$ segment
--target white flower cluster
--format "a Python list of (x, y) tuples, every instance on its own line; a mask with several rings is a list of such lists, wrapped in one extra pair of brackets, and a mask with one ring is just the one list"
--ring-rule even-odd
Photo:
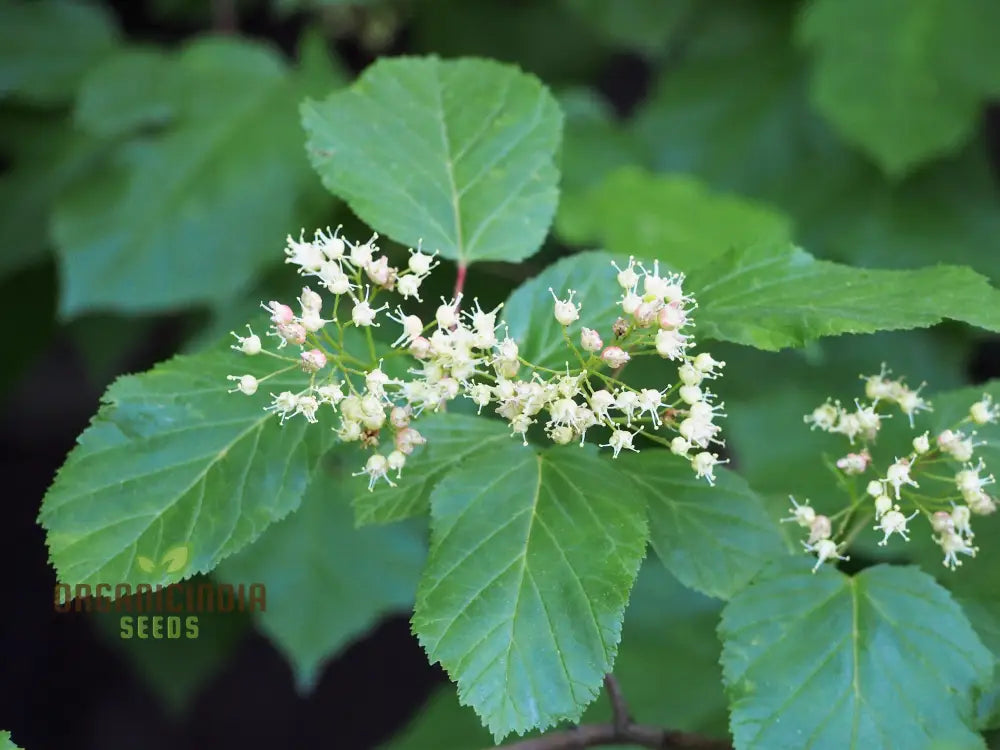
[[(322, 296), (304, 286), (298, 312), (276, 300), (262, 305), (271, 315), (269, 334), (277, 339), (276, 351), (266, 350), (251, 329), (233, 348), (249, 356), (265, 354), (288, 364), (263, 378), (233, 375), (234, 390), (252, 396), (263, 381), (297, 367), (310, 377), (302, 391), (273, 393), (267, 408), (285, 420), (299, 415), (314, 423), (325, 404), (340, 418), (336, 428), (339, 439), (375, 449), (386, 440), (383, 431), (390, 429), (392, 449), (387, 455), (373, 453), (360, 473), (368, 476), (370, 490), (380, 478), (393, 485), (389, 472), (399, 474), (413, 450), (426, 440), (410, 423), (425, 410), (435, 411), (459, 395), (472, 400), (479, 408), (492, 407), (526, 443), (530, 426), (541, 423), (546, 436), (557, 444), (584, 442), (589, 429), (601, 427), (611, 431), (605, 446), (617, 457), (622, 450), (637, 451), (633, 440), (642, 433), (689, 460), (698, 477), (714, 482), (714, 468), (720, 461), (711, 445), (722, 445), (716, 420), (722, 408), (702, 383), (716, 377), (724, 364), (707, 353), (689, 354), (694, 339), (688, 332), (693, 299), (682, 290), (683, 276), (646, 270), (631, 259), (626, 269), (617, 268), (623, 315), (611, 325), (608, 347), (597, 330), (581, 327), (577, 347), (567, 329), (579, 320), (581, 307), (570, 290), (563, 300), (552, 290), (553, 314), (579, 367), (554, 370), (527, 362), (497, 316), (501, 306), (484, 311), (476, 299), (472, 309), (461, 310), (462, 294), (441, 302), (429, 323), (385, 302), (376, 306), (377, 295), (387, 291), (418, 299), (419, 285), (437, 264), (433, 256), (411, 249), (406, 269), (393, 268), (375, 243), (377, 236), (355, 245), (336, 233), (317, 231), (312, 242), (288, 237), (287, 261), (296, 265), (301, 275), (315, 277), (335, 298), (329, 318), (324, 318)], [(677, 362), (679, 382), (661, 389), (633, 389), (616, 377), (633, 356), (652, 353)], [(411, 378), (390, 378), (376, 359), (370, 328), (379, 326), (380, 316), (402, 327), (390, 356), (409, 353), (418, 364), (407, 371)], [(368, 337), (370, 361), (366, 362), (345, 348), (344, 332), (350, 326), (363, 330)], [(337, 316), (342, 299), (350, 300), (350, 321), (340, 322)], [(279, 351), (289, 344), (300, 346), (299, 357), (287, 357)], [(667, 426), (679, 433), (671, 441), (654, 433)]]
[[(994, 476), (985, 474), (986, 467), (982, 457), (973, 465), (975, 448), (985, 444), (975, 440), (975, 430), (963, 431), (965, 425), (982, 425), (1000, 420), (1000, 409), (988, 394), (970, 406), (967, 414), (959, 423), (932, 437), (927, 430), (913, 438), (905, 456), (896, 456), (883, 473), (875, 471), (859, 498), (852, 498), (852, 505), (835, 515), (843, 517), (842, 530), (862, 507), (867, 496), (872, 504), (866, 513), (877, 522), (874, 528), (884, 534), (878, 545), (885, 546), (895, 533), (908, 542), (908, 523), (918, 515), (924, 514), (944, 555), (943, 564), (953, 570), (962, 563), (956, 555), (974, 556), (979, 549), (972, 544), (971, 516), (994, 513), (997, 502), (985, 489), (995, 482)], [(879, 411), (894, 404), (907, 418), (912, 429), (916, 412), (931, 411), (931, 405), (919, 394), (923, 387), (911, 389), (900, 379), (888, 379), (890, 372), (883, 364), (879, 374), (862, 377), (869, 402), (855, 401), (853, 410), (844, 409), (838, 401), (826, 401), (803, 419), (815, 429), (843, 435), (853, 444), (859, 440), (863, 447), (838, 459), (835, 466), (848, 478), (859, 477), (869, 473), (873, 466), (870, 450), (880, 430), (881, 420), (889, 416)], [(809, 541), (802, 543), (819, 557), (817, 565), (828, 559), (839, 558), (837, 552), (846, 542), (839, 545), (832, 541), (831, 519), (816, 514), (808, 504), (800, 506), (793, 501), (792, 517), (787, 518), (810, 530)], [(936, 475), (934, 465), (950, 462), (957, 465), (950, 476)]]

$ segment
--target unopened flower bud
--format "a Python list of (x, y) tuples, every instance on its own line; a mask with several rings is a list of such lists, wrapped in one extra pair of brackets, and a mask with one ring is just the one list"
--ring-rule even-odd
[(581, 346), (585, 351), (592, 352), (597, 352), (602, 348), (603, 344), (600, 336), (596, 330), (584, 327), (581, 331)]
[(300, 357), (301, 363), (301, 367), (304, 372), (311, 373), (321, 370), (327, 363), (327, 357), (320, 349), (312, 349), (301, 353)]
[(625, 365), (630, 359), (630, 355), (619, 347), (615, 346), (611, 346), (604, 349), (600, 357), (603, 362), (609, 366), (616, 369)]
[(394, 428), (399, 429), (407, 427), (410, 422), (410, 407), (400, 407), (396, 406), (391, 409), (389, 419), (390, 423)]
[(887, 512), (892, 509), (893, 505), (891, 498), (887, 495), (881, 494), (875, 498), (874, 506), (875, 504), (875, 513), (876, 519), (880, 518)]
[(926, 453), (930, 450), (930, 443), (928, 434), (926, 431), (925, 433), (913, 439), (912, 444), (915, 452), (919, 455)]
[(298, 345), (304, 344), (307, 334), (305, 328), (299, 323), (292, 322), (290, 323), (276, 324), (276, 331), (283, 341)]
[(257, 392), (259, 381), (253, 375), (247, 374), (242, 376), (228, 376), (228, 379), (237, 381), (236, 388), (230, 390), (229, 392), (239, 391), (246, 395), (252, 395)]
[(679, 395), (682, 401), (690, 405), (693, 405), (700, 402), (703, 394), (699, 386), (695, 385), (682, 385), (679, 390)]
[(691, 449), (692, 448), (692, 444), (684, 438), (680, 436), (673, 438), (670, 444), (670, 449), (673, 454), (686, 457)]
[(808, 544), (813, 544), (823, 539), (828, 539), (832, 533), (832, 527), (830, 519), (825, 515), (816, 515), (810, 523), (809, 526), (810, 533), (808, 539)]
[(322, 306), (322, 297), (308, 287), (303, 287), (301, 296), (299, 298), (300, 304), (304, 312), (311, 310), (318, 313)]

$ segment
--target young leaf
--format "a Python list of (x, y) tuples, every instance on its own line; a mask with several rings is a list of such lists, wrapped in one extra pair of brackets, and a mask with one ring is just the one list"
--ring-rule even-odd
[(494, 451), (512, 438), (508, 427), (501, 421), (455, 414), (442, 413), (430, 415), (420, 420), (416, 427), (427, 440), (427, 445), (417, 449), (407, 461), (405, 471), (395, 487), (378, 485), (369, 493), (367, 477), (356, 478), (352, 483), (354, 496), (353, 503), (356, 525), (389, 523), (414, 516), (425, 514), (428, 510), (431, 491), (442, 478), (462, 462), (481, 453)]
[(445, 478), (433, 491), (431, 555), (418, 590), (413, 628), (433, 663), (439, 661), (458, 684), (461, 703), (473, 706), (498, 741), (509, 733), (547, 727), (562, 720), (575, 721), (596, 695), (617, 651), (625, 605), (644, 553), (647, 535), (645, 510), (636, 493), (628, 490), (628, 480), (591, 451), (556, 449), (540, 453), (510, 443), (499, 451), (471, 459)]
[(737, 749), (764, 747), (799, 747), (870, 750), (888, 749), (929, 750), (943, 746), (959, 748), (983, 747), (972, 726), (976, 691), (990, 683), (992, 659), (949, 594), (918, 568), (875, 566), (851, 578), (828, 566), (813, 575), (806, 560), (797, 559), (773, 565), (726, 606), (719, 629), (723, 642), (722, 664), (731, 699), (731, 725)]
[(109, 12), (95, 4), (69, 2), (12, 0), (0, 4), (0, 100), (11, 96), (23, 101), (43, 105), (55, 105), (71, 100), (80, 80), (91, 66), (111, 51), (115, 41), (116, 30)]
[(558, 174), (554, 159), (561, 137), (562, 116), (553, 97), (539, 81), (511, 66), (477, 58), (446, 61), (433, 57), (381, 59), (367, 69), (349, 90), (333, 95), (323, 102), (307, 101), (301, 106), (309, 156), (327, 188), (346, 201), (363, 221), (399, 242), (415, 246), (422, 240), (425, 248), (465, 265), (480, 260), (519, 261), (536, 252), (544, 239), (556, 207)]
[(608, 341), (612, 335), (610, 328), (620, 312), (617, 304), (622, 292), (615, 279), (616, 272), (611, 263), (615, 257), (605, 253), (592, 251), (575, 254), (548, 266), (538, 275), (525, 282), (512, 292), (501, 311), (508, 325), (510, 336), (518, 342), (521, 356), (535, 364), (556, 369), (562, 368), (569, 354), (565, 344), (563, 328), (555, 319), (553, 313), (553, 299), (548, 290), (550, 286), (559, 294), (573, 288), (582, 302), (579, 321), (570, 327), (569, 335), (578, 337), (580, 326), (595, 328)]
[(317, 472), (304, 495), (299, 511), (268, 529), (257, 542), (221, 562), (214, 576), (226, 582), (264, 583), (267, 596), (267, 611), (254, 613), (257, 623), (290, 661), (300, 691), (310, 690), (320, 675), (323, 664), (389, 612), (410, 608), (426, 553), (423, 529), (408, 523), (381, 528), (355, 529), (343, 477), (364, 463), (359, 451), (344, 448), (334, 451), (335, 461), (329, 470)]
[(716, 469), (716, 487), (709, 486), (704, 480), (695, 478), (688, 464), (665, 451), (646, 450), (642, 454), (620, 458), (621, 468), (641, 490), (647, 503), (652, 546), (667, 568), (685, 585), (711, 596), (727, 599), (742, 589), (766, 563), (785, 554), (783, 542), (774, 522), (768, 515), (760, 499), (738, 475), (723, 469)]
[(599, 244), (607, 251), (651, 260), (658, 259), (679, 270), (688, 271), (713, 259), (731, 249), (761, 242), (779, 243), (791, 240), (791, 225), (788, 219), (770, 207), (745, 199), (710, 192), (698, 179), (681, 175), (653, 175), (633, 167), (625, 167), (611, 174), (589, 192), (565, 195), (559, 214), (558, 227), (563, 237), (574, 244)]
[[(274, 52), (251, 43), (229, 39), (203, 39), (158, 63), (156, 54), (145, 55), (143, 65), (133, 65), (141, 53), (129, 51), (99, 67), (85, 83), (77, 111), (84, 124), (99, 132), (110, 133), (169, 117), (169, 125), (151, 134), (135, 134), (122, 142), (111, 164), (86, 184), (65, 193), (55, 209), (53, 233), (61, 262), (62, 280), (61, 313), (69, 315), (92, 309), (113, 309), (132, 312), (169, 309), (198, 302), (217, 303), (248, 283), (263, 265), (280, 259), (284, 238), (299, 225), (299, 209), (312, 181), (306, 160), (301, 155), (294, 109), (303, 88)], [(139, 96), (153, 79), (162, 85)]]
[(965, 267), (939, 266), (910, 271), (874, 270), (855, 268), (816, 259), (799, 248), (790, 245), (770, 244), (732, 251), (696, 271), (688, 278), (688, 288), (695, 294), (700, 305), (695, 317), (700, 336), (725, 340), (769, 350), (801, 345), (823, 336), (928, 327), (947, 319), (960, 320), (991, 331), (1000, 331), (1000, 291), (990, 286), (985, 278)]
[(954, 150), (967, 140), (975, 129), (983, 102), (1000, 93), (1000, 52), (993, 33), (1000, 25), (1000, 6), (979, 0), (960, 0), (945, 5), (933, 0), (889, 0), (875, 4), (864, 0), (813, 0), (802, 8), (798, 30), (799, 39), (815, 53), (811, 96), (819, 109), (844, 135), (874, 157), (889, 175), (899, 176), (925, 160)]
[[(168, 582), (214, 568), (219, 561), (257, 538), (267, 526), (296, 509), (320, 456), (332, 442), (332, 431), (296, 418), (281, 426), (273, 413), (263, 411), (261, 400), (227, 392), (226, 376), (237, 366), (260, 378), (273, 369), (272, 363), (246, 357), (236, 363), (228, 350), (175, 358), (143, 374), (119, 378), (105, 394), (102, 407), (80, 439), (43, 500), (39, 521), (47, 531), (47, 545), (61, 584)], [(182, 570), (167, 573), (162, 563), (169, 551), (184, 547), (191, 556)], [(293, 373), (268, 379), (267, 386), (276, 392), (286, 388), (298, 389), (302, 377)], [(156, 562), (155, 581), (137, 564), (140, 555)]]

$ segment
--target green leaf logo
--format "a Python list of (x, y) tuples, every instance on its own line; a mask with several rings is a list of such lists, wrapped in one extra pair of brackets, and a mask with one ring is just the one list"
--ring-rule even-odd
[(146, 556), (137, 556), (137, 563), (139, 568), (146, 573), (161, 573), (166, 574), (177, 573), (186, 567), (190, 559), (190, 544), (181, 544), (168, 549), (158, 563)]

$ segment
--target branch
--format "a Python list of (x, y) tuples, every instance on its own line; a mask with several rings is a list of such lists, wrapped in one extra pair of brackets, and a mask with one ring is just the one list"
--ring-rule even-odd
[(565, 731), (549, 733), (542, 736), (503, 746), (503, 750), (579, 750), (586, 748), (627, 743), (655, 750), (732, 750), (729, 742), (706, 737), (696, 734), (637, 724), (633, 723), (628, 706), (617, 680), (609, 672), (603, 680), (612, 707), (613, 723), (607, 724), (583, 725)]
[(630, 723), (619, 731), (613, 724), (583, 725), (567, 731), (550, 733), (542, 736), (503, 746), (502, 750), (569, 750), (627, 743), (655, 750), (731, 750), (731, 746), (727, 741), (710, 738), (695, 734)]

